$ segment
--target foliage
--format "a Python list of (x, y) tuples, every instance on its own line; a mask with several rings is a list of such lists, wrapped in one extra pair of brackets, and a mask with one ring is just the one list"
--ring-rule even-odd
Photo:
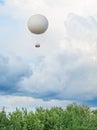
[(6, 113), (4, 107), (0, 113), (0, 130), (97, 130), (97, 110), (93, 110), (93, 111), (87, 106), (82, 105), (78, 105), (74, 103), (69, 105), (68, 105), (66, 109), (61, 108), (57, 107), (54, 107), (50, 109), (43, 109), (42, 107), (38, 108), (37, 108), (35, 112), (32, 111), (28, 112), (27, 109), (18, 110), (17, 107), (15, 111), (10, 113)]

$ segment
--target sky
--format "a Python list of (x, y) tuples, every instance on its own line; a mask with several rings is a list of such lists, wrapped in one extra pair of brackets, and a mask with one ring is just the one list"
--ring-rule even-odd
[[(50, 0), (0, 0), (0, 100), (0, 108), (5, 107), (7, 111), (13, 111), (16, 107), (20, 108), (25, 107), (30, 110), (40, 106), (44, 107), (49, 108), (56, 106), (65, 108), (68, 105), (74, 102), (81, 104), (87, 105), (93, 108), (97, 107), (97, 50), (97, 0), (58, 0), (54, 1)], [(30, 16), (35, 14), (40, 14), (45, 15), (49, 22), (49, 26), (47, 31), (44, 34), (38, 35), (31, 34), (27, 27), (27, 22)], [(39, 48), (35, 48), (35, 43), (39, 43), (41, 47)]]

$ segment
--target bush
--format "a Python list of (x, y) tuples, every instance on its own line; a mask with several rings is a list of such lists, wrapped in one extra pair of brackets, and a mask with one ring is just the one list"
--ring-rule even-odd
[(0, 130), (97, 130), (97, 110), (93, 110), (92, 112), (88, 106), (78, 105), (74, 103), (70, 105), (68, 105), (66, 109), (55, 107), (54, 107), (50, 109), (44, 109), (41, 107), (36, 109), (36, 110), (33, 114), (33, 111), (27, 112), (27, 109), (24, 109), (20, 110), (16, 108), (15, 112), (9, 113), (6, 114), (4, 107), (0, 113)]

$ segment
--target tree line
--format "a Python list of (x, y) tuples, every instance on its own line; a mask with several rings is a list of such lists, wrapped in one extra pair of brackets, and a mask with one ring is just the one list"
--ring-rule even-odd
[(4, 108), (0, 111), (0, 130), (97, 130), (97, 109), (93, 110), (90, 109), (90, 107), (82, 105), (78, 105), (74, 103), (69, 105), (64, 109), (59, 107), (53, 107), (50, 109), (45, 109), (41, 107), (40, 108), (36, 108), (35, 112), (31, 111), (27, 111), (27, 109), (23, 108), (21, 110), (17, 108), (16, 109), (15, 111), (7, 113)]

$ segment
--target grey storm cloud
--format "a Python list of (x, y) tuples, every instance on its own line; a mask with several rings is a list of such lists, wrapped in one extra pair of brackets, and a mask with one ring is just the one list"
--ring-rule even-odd
[(13, 56), (6, 56), (0, 55), (0, 93), (3, 94), (12, 94), (17, 93), (19, 88), (18, 87), (18, 83), (26, 77), (29, 77), (32, 73), (30, 68), (29, 65), (28, 65), (22, 61), (19, 57)]

